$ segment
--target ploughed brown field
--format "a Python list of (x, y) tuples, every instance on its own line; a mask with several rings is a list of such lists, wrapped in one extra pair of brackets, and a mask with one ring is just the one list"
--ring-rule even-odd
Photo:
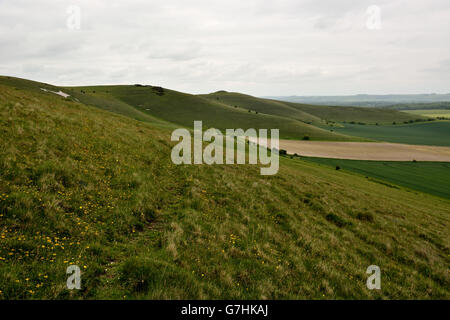
[[(284, 149), (289, 154), (297, 154), (302, 156), (326, 158), (348, 159), (355, 160), (401, 161), (410, 161), (414, 160), (421, 161), (441, 161), (450, 162), (450, 147), (435, 146), (415, 145), (379, 142), (339, 142), (315, 141), (280, 140), (280, 144), (279, 149)], [(254, 139), (249, 140), (254, 142)]]

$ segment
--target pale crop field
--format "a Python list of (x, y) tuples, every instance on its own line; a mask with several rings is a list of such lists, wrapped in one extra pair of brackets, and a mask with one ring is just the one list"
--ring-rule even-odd
[[(450, 162), (450, 147), (435, 146), (415, 145), (391, 143), (363, 142), (345, 142), (311, 141), (287, 140), (280, 140), (280, 144), (279, 149), (286, 150), (288, 154), (294, 154), (311, 157), (343, 159), (362, 160), (393, 161), (437, 161)], [(267, 145), (263, 141), (262, 145)]]

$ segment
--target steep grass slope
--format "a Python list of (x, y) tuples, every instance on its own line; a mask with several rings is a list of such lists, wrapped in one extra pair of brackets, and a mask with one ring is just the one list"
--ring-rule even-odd
[[(170, 160), (170, 129), (138, 121), (45, 93), (0, 85), (0, 299), (156, 298), (293, 299), (303, 298), (328, 299), (355, 298), (450, 298), (448, 273), (449, 239), (449, 201), (419, 193), (415, 194), (368, 181), (363, 177), (296, 160), (282, 158), (280, 172), (274, 176), (260, 176), (258, 167), (246, 165), (210, 166), (174, 166)], [(66, 267), (73, 263), (82, 268), (82, 290), (66, 290)], [(371, 291), (366, 288), (366, 268), (373, 264), (380, 266), (382, 274), (382, 289)]]
[(45, 93), (50, 96), (53, 96), (55, 92), (61, 91), (70, 95), (67, 99), (70, 101), (81, 102), (87, 105), (91, 105), (105, 110), (124, 115), (137, 120), (171, 127), (170, 123), (154, 117), (148, 113), (144, 113), (133, 107), (109, 95), (83, 93), (79, 90), (72, 88), (54, 86), (54, 85), (19, 78), (4, 76), (0, 76), (0, 84), (11, 87), (17, 90), (26, 90), (27, 92), (44, 93), (43, 89), (53, 91)]

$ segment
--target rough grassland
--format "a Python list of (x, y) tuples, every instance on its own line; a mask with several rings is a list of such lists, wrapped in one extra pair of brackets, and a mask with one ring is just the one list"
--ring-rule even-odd
[[(214, 298), (271, 299), (414, 298), (429, 299), (450, 298), (448, 273), (449, 253), (449, 201), (419, 193), (415, 194), (376, 183), (359, 176), (297, 160), (282, 159), (280, 172), (277, 176), (266, 177), (259, 175), (259, 168), (254, 166), (174, 166), (170, 160), (170, 131), (48, 94), (0, 86), (0, 299), (159, 298), (191, 299)], [(77, 263), (82, 269), (82, 291), (66, 290), (66, 266)], [(382, 274), (382, 290), (369, 291), (366, 287), (366, 268), (372, 264), (380, 265)]]

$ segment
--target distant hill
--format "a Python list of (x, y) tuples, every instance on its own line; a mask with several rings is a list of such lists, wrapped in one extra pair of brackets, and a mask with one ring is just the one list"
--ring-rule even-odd
[(394, 95), (371, 95), (365, 94), (342, 96), (280, 96), (264, 97), (277, 100), (301, 103), (321, 105), (351, 106), (372, 107), (378, 107), (397, 104), (414, 103), (430, 103), (435, 102), (450, 101), (450, 93), (446, 94), (428, 94)]
[(409, 103), (390, 105), (385, 107), (385, 108), (398, 110), (417, 110), (438, 109), (450, 109), (450, 101), (445, 101), (443, 102), (421, 103)]

